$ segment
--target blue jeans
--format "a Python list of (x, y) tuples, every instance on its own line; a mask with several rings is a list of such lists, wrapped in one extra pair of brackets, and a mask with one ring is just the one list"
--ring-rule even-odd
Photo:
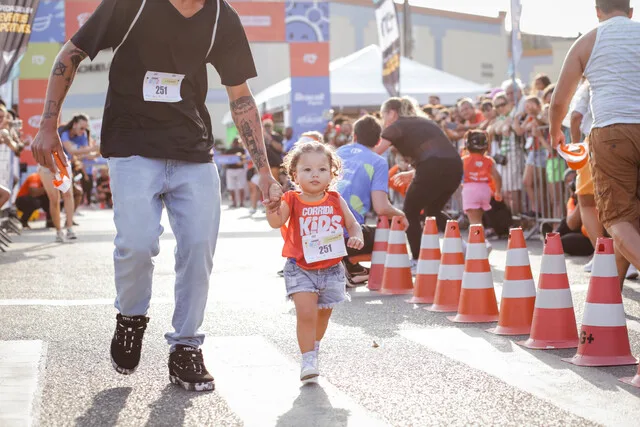
[(164, 230), (160, 223), (163, 205), (167, 208), (170, 224), (176, 239), (175, 260), (175, 307), (172, 321), (173, 331), (164, 335), (172, 349), (178, 344), (198, 347), (204, 342), (204, 334), (198, 331), (203, 322), (220, 220), (220, 185), (218, 172), (215, 163), (195, 163), (173, 160), (151, 159), (138, 156), (123, 158), (110, 158), (108, 162), (110, 171), (110, 183), (114, 206), (114, 220), (117, 231), (114, 254), (116, 297), (115, 306), (123, 316), (146, 315), (149, 308), (152, 290), (153, 258), (159, 254), (159, 238)]

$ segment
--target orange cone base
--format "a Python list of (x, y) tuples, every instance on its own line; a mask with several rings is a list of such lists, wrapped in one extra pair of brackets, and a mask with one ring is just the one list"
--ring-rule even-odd
[(502, 326), (498, 325), (496, 328), (492, 328), (487, 330), (487, 332), (497, 335), (513, 336), (518, 335), (530, 335), (531, 326), (520, 326), (512, 327)]
[(493, 315), (489, 314), (480, 315), (468, 314), (464, 315), (462, 314), (458, 314), (455, 316), (448, 316), (447, 318), (451, 321), (458, 323), (484, 323), (497, 322), (499, 317), (498, 314)]
[(590, 366), (594, 367), (599, 366), (617, 366), (634, 365), (638, 363), (638, 360), (632, 356), (616, 356), (604, 357), (592, 356), (576, 355), (571, 358), (562, 358), (563, 361), (579, 366)]
[(581, 340), (577, 353), (574, 357), (561, 360), (580, 366), (620, 366), (637, 364), (638, 360), (632, 356), (629, 341), (627, 327), (606, 327), (582, 326), (580, 334)]
[(435, 299), (435, 295), (437, 280), (437, 275), (431, 276), (424, 276), (420, 277), (416, 280), (414, 292), (414, 296), (406, 302), (417, 304), (432, 304)]
[(392, 295), (397, 295), (413, 293), (413, 280), (411, 272), (409, 268), (395, 268), (391, 269), (386, 269), (382, 280), (383, 286), (379, 291), (381, 294)]
[(635, 387), (640, 388), (640, 374), (639, 374), (634, 377), (622, 378), (621, 377), (620, 381), (627, 384), (631, 385)]
[(531, 349), (539, 349), (543, 350), (550, 349), (559, 349), (578, 348), (578, 339), (572, 340), (557, 341), (543, 340), (536, 340), (531, 338), (525, 341), (518, 341), (517, 344), (525, 347)]
[(371, 291), (377, 291), (381, 289), (381, 283), (372, 283), (370, 280), (367, 285), (367, 288)]
[(425, 309), (432, 312), (436, 312), (447, 313), (457, 312), (458, 305), (456, 304), (447, 305), (445, 304), (441, 304), (435, 305), (435, 304), (430, 307), (429, 307)]
[(531, 326), (535, 303), (535, 297), (532, 298), (502, 299), (500, 309), (500, 319), (497, 327), (486, 331), (498, 335), (529, 335), (531, 331)]
[(421, 297), (423, 298), (417, 297), (412, 297), (411, 299), (407, 300), (408, 303), (419, 304), (432, 304), (435, 298), (431, 297)]

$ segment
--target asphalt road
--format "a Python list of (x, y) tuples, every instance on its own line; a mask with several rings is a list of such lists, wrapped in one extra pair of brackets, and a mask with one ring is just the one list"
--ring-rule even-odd
[[(112, 257), (114, 230), (111, 211), (82, 211), (76, 244), (53, 244), (53, 232), (42, 230), (42, 222), (16, 239), (9, 252), (0, 257), (0, 426), (42, 425), (47, 426), (347, 426), (426, 426), (430, 425), (571, 426), (596, 425), (637, 426), (640, 419), (640, 391), (617, 381), (621, 377), (634, 375), (638, 367), (582, 368), (560, 361), (575, 354), (575, 350), (533, 351), (514, 344), (520, 337), (498, 337), (485, 332), (492, 324), (462, 325), (449, 322), (445, 316), (405, 302), (407, 296), (382, 296), (362, 288), (351, 292), (352, 301), (336, 308), (320, 356), (321, 379), (317, 385), (299, 385), (299, 357), (295, 336), (295, 315), (292, 304), (285, 301), (283, 280), (275, 274), (282, 266), (280, 232), (270, 230), (263, 217), (249, 218), (247, 209), (224, 210), (204, 329), (207, 334), (204, 350), (208, 367), (216, 379), (216, 392), (203, 394), (189, 393), (169, 383), (167, 370), (168, 348), (162, 336), (170, 326), (173, 307), (173, 250), (175, 242), (166, 219), (160, 254), (156, 261), (152, 307), (138, 373), (125, 378), (111, 368), (108, 352), (115, 319)], [(623, 293), (632, 351), (640, 357), (640, 284), (629, 281)], [(582, 270), (586, 258), (568, 258), (567, 263), (578, 324), (581, 320), (589, 278)], [(499, 298), (505, 269), (505, 242), (496, 242), (490, 257)], [(537, 281), (541, 261), (542, 243), (529, 241), (532, 267)]]

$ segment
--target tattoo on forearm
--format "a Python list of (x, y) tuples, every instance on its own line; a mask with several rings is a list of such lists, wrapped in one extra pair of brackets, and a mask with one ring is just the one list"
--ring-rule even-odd
[(58, 61), (54, 66), (52, 73), (55, 76), (64, 76), (65, 73), (67, 69), (67, 65), (60, 61)]
[(264, 141), (259, 138), (261, 126), (257, 107), (252, 96), (245, 96), (232, 101), (230, 104), (232, 115), (238, 129), (240, 136), (252, 159), (256, 168), (260, 169), (268, 165)]
[(52, 71), (50, 83), (52, 87), (56, 87), (56, 80), (60, 78), (64, 79), (64, 87), (62, 93), (54, 89), (54, 95), (48, 94), (54, 99), (48, 99), (45, 105), (45, 109), (41, 119), (57, 119), (59, 115), (61, 106), (70, 87), (79, 65), (88, 55), (81, 50), (73, 47), (71, 50), (62, 52)]

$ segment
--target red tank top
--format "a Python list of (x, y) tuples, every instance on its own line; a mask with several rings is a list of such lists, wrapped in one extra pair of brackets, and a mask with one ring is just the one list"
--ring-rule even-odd
[(288, 223), (280, 229), (284, 240), (284, 245), (282, 253), (283, 257), (295, 259), (297, 265), (304, 269), (313, 270), (328, 268), (341, 262), (341, 258), (331, 259), (308, 264), (305, 260), (303, 251), (302, 236), (323, 232), (344, 229), (344, 218), (341, 206), (339, 193), (332, 191), (327, 191), (324, 197), (316, 202), (305, 202), (300, 199), (298, 192), (290, 191), (283, 195), (283, 199), (290, 208), (290, 215)]
[(494, 164), (494, 161), (491, 157), (475, 153), (471, 153), (463, 157), (464, 173), (464, 183), (489, 183), (491, 180), (491, 171)]

